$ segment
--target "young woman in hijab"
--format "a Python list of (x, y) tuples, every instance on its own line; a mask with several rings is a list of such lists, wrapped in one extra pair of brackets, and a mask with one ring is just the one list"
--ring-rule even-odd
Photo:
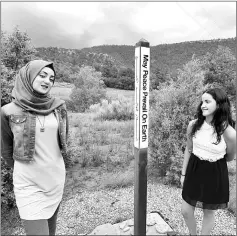
[(64, 100), (50, 96), (50, 92), (55, 80), (55, 73), (53, 63), (42, 60), (35, 60), (30, 62), (20, 69), (16, 77), (15, 85), (12, 92), (13, 101), (2, 107), (1, 116), (1, 151), (2, 157), (9, 166), (13, 167), (13, 178), (14, 192), (17, 206), (27, 235), (55, 235), (57, 215), (62, 198), (65, 180), (65, 157), (67, 159), (66, 148), (68, 129), (68, 119)]
[(210, 88), (204, 92), (197, 110), (197, 119), (190, 122), (187, 129), (187, 146), (185, 151), (181, 179), (181, 185), (183, 185), (182, 198), (183, 198), (182, 209), (182, 213), (191, 235), (197, 235), (196, 224), (194, 213), (195, 207), (203, 208), (203, 220), (202, 224), (201, 235), (209, 235), (214, 226), (215, 218), (215, 210), (227, 208), (229, 200), (229, 184), (227, 162), (232, 161), (236, 156), (236, 138), (235, 123), (232, 118), (231, 114), (230, 103), (226, 93), (221, 88)]

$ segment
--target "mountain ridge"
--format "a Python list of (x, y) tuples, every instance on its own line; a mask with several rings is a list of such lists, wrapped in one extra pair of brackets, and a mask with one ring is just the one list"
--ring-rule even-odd
[[(37, 56), (66, 63), (79, 66), (86, 65), (94, 66), (96, 63), (99, 64), (110, 63), (118, 68), (129, 68), (134, 69), (134, 57), (135, 45), (97, 45), (99, 46), (88, 47), (81, 49), (69, 49), (54, 47), (49, 47), (45, 48), (43, 47), (36, 48), (37, 52)], [(190, 41), (168, 44), (161, 44), (153, 46), (150, 46), (151, 54), (151, 70), (154, 70), (158, 66), (167, 69), (172, 72), (173, 72), (180, 68), (190, 60), (194, 53), (197, 57), (204, 56), (207, 52), (212, 53), (220, 46), (228, 47), (235, 56), (236, 48), (236, 37), (232, 38)]]

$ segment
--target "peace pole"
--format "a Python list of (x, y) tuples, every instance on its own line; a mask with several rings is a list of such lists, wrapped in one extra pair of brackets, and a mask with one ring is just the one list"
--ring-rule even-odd
[(147, 193), (147, 165), (148, 143), (148, 122), (149, 100), (149, 88), (150, 66), (150, 49), (149, 42), (143, 39), (142, 39), (136, 44), (135, 51), (135, 100), (134, 115), (135, 113), (134, 122), (134, 143), (135, 165), (135, 174), (134, 197), (134, 235), (146, 235), (146, 215)]

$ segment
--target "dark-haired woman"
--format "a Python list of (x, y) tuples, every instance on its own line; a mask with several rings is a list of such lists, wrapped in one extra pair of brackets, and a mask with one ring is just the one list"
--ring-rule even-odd
[(195, 206), (203, 209), (203, 220), (202, 224), (201, 235), (209, 235), (214, 226), (215, 218), (215, 210), (219, 209), (223, 209), (227, 207), (229, 200), (229, 184), (227, 162), (232, 161), (236, 156), (236, 132), (234, 128), (235, 124), (231, 116), (230, 102), (225, 92), (219, 88), (212, 88), (205, 91), (202, 95), (202, 99), (197, 110), (197, 119), (191, 121), (188, 126), (187, 131), (187, 145), (185, 151), (181, 177), (181, 185), (183, 186), (182, 195), (183, 200), (182, 205), (182, 214), (191, 235), (197, 235), (196, 222), (194, 215)]
[(50, 92), (55, 80), (55, 73), (53, 63), (41, 60), (35, 60), (28, 63), (20, 69), (16, 77), (15, 85), (12, 92), (13, 101), (2, 107), (1, 116), (1, 154), (3, 158), (9, 166), (13, 167), (13, 178), (14, 192), (17, 206), (27, 235), (55, 235), (57, 214), (62, 198), (65, 180), (65, 165), (64, 161), (67, 157), (66, 152), (66, 147), (68, 128), (68, 124), (67, 113), (64, 101), (50, 96)]

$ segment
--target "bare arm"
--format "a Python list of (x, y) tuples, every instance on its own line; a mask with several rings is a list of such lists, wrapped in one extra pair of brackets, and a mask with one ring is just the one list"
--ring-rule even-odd
[(227, 146), (226, 153), (225, 158), (226, 156), (226, 161), (228, 162), (233, 160), (236, 156), (236, 132), (234, 128), (229, 125), (225, 131), (224, 131), (223, 135)]
[(192, 139), (190, 136), (190, 135), (192, 128), (193, 121), (191, 121), (188, 126), (187, 131), (187, 142), (184, 155), (183, 167), (182, 168), (182, 175), (185, 175), (186, 173), (186, 169), (189, 161), (189, 157), (190, 158), (193, 146)]

